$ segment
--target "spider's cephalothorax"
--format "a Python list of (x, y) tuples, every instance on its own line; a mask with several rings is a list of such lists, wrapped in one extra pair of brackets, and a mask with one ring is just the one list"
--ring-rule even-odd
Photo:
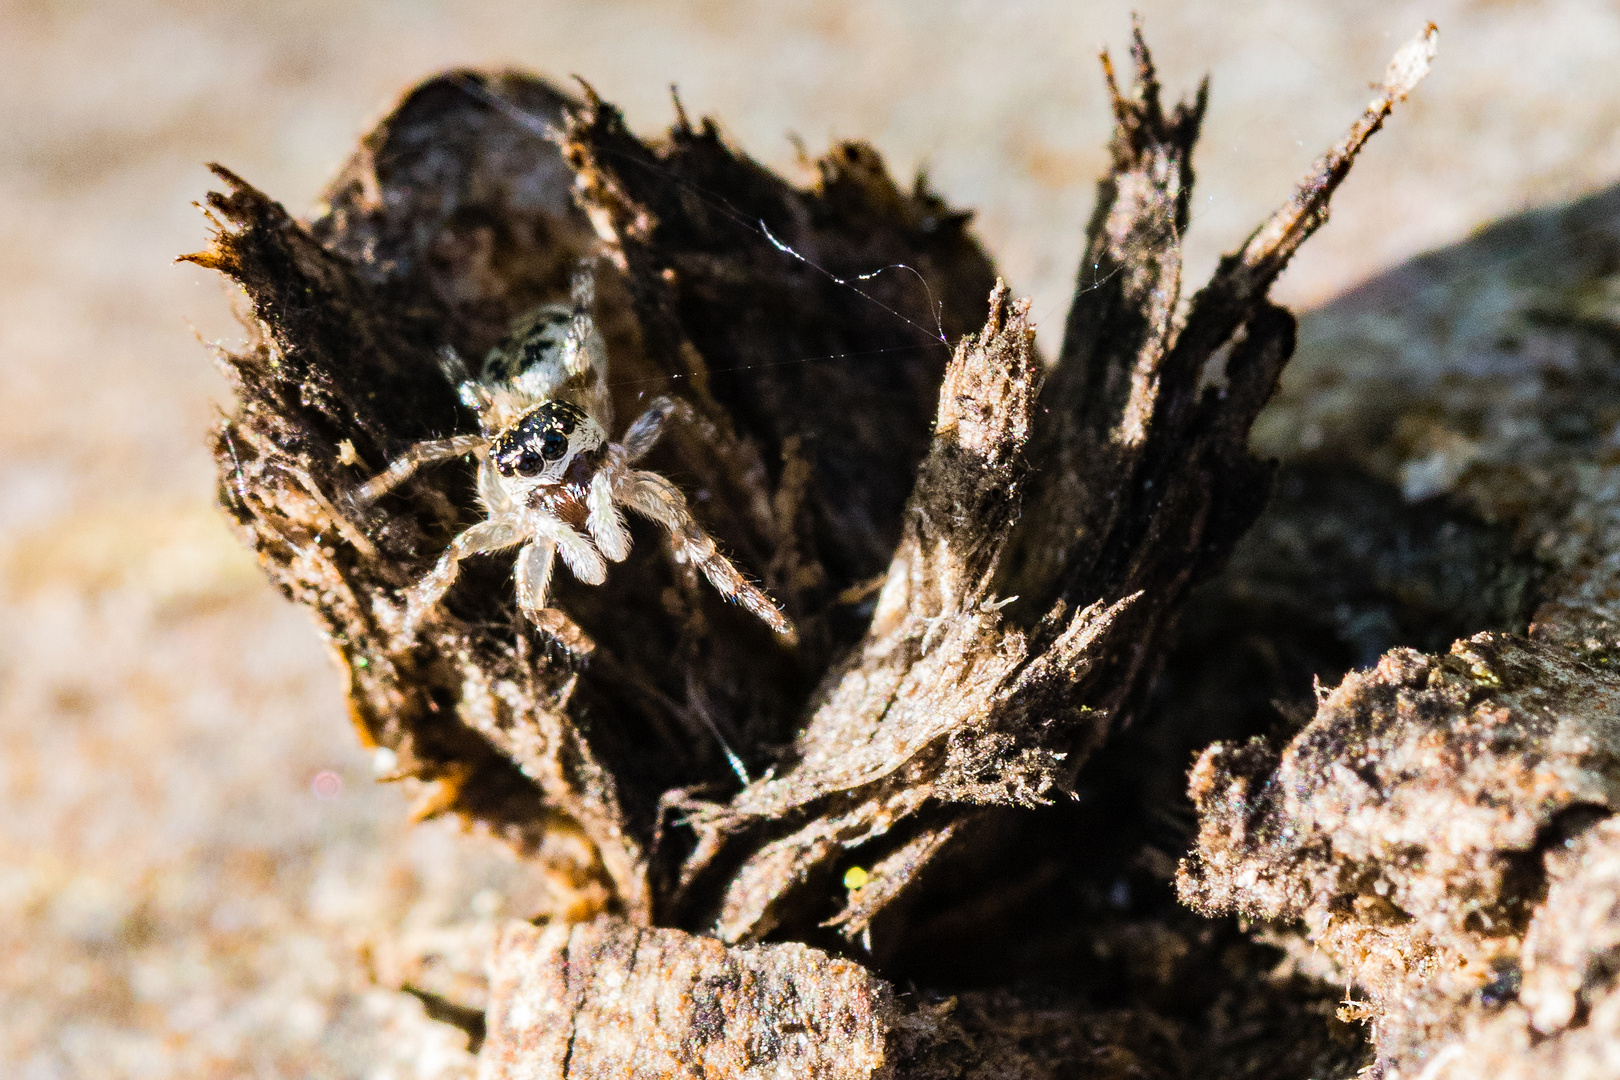
[(617, 443), (607, 441), (612, 409), (606, 386), (606, 348), (591, 319), (592, 279), (583, 272), (575, 278), (572, 305), (546, 305), (518, 319), (508, 339), (489, 353), (476, 380), (469, 378), (460, 359), (448, 348), (441, 358), (464, 403), (477, 411), (483, 433), (416, 444), (357, 492), (359, 503), (370, 504), (425, 465), (472, 453), (479, 459), (478, 491), (487, 518), (458, 535), (430, 572), (408, 592), (403, 632), (407, 637), (449, 589), (465, 556), (522, 545), (515, 567), (518, 603), (529, 619), (577, 653), (590, 649), (588, 638), (566, 616), (546, 604), (554, 562), (558, 554), (576, 577), (593, 585), (605, 581), (607, 563), (624, 561), (632, 544), (621, 510), (629, 510), (663, 527), (676, 558), (692, 562), (722, 595), (743, 605), (779, 633), (792, 638), (793, 627), (766, 594), (742, 577), (690, 514), (684, 495), (662, 475), (630, 467), (649, 451), (677, 406), (670, 398), (658, 397)]
[(601, 455), (591, 455), (607, 441), (605, 431), (581, 408), (563, 400), (547, 400), (529, 410), (491, 441), (488, 452), (496, 471), (509, 488), (528, 480), (538, 487), (561, 483), (572, 468), (576, 473), (581, 465), (591, 469)]

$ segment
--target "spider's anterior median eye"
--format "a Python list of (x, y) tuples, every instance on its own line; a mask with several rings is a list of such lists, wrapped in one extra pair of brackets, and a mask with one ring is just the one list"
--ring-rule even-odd
[(600, 427), (592, 424), (584, 410), (565, 401), (547, 400), (535, 406), (492, 440), (489, 452), (497, 470), (503, 476), (541, 477), (567, 459), (571, 450), (589, 451), (602, 441)]

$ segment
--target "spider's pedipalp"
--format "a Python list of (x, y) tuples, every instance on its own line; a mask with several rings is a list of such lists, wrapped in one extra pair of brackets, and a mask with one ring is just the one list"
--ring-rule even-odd
[(492, 460), (485, 454), (480, 462), (477, 477), (477, 488), (478, 494), (490, 516), (499, 516), (516, 514), (516, 507), (503, 485)]
[(797, 635), (793, 626), (768, 595), (747, 580), (718, 549), (714, 541), (692, 516), (682, 493), (664, 477), (648, 471), (630, 471), (618, 489), (619, 500), (629, 508), (663, 527), (675, 554), (692, 562), (722, 596), (743, 606), (788, 640), (797, 641)]
[(602, 555), (611, 562), (622, 562), (627, 558), (631, 547), (631, 539), (622, 513), (615, 503), (613, 491), (613, 468), (604, 466), (592, 478), (587, 497), (588, 510), (587, 527)]
[(362, 507), (374, 502), (411, 477), (422, 466), (448, 460), (481, 450), (488, 445), (488, 440), (482, 436), (468, 435), (418, 443), (388, 465), (384, 471), (362, 485), (354, 494), (355, 502)]
[(601, 585), (606, 579), (606, 562), (592, 541), (560, 519), (548, 514), (534, 513), (527, 518), (527, 524), (535, 537), (549, 540), (555, 544), (564, 563), (575, 577), (586, 584)]

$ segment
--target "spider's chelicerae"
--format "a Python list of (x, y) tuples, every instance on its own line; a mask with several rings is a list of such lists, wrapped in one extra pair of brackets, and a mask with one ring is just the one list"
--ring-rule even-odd
[(628, 428), (621, 442), (610, 442), (611, 404), (606, 384), (607, 349), (592, 320), (592, 278), (583, 272), (574, 280), (572, 305), (546, 304), (518, 320), (507, 340), (487, 354), (478, 379), (469, 378), (464, 363), (448, 348), (442, 357), (447, 376), (459, 386), (460, 399), (478, 415), (482, 433), (418, 443), (357, 491), (357, 502), (368, 505), (410, 477), (419, 467), (469, 454), (478, 457), (477, 490), (487, 517), (456, 536), (432, 570), (406, 594), (405, 636), (441, 600), (457, 576), (460, 559), (522, 544), (515, 566), (517, 604), (532, 622), (574, 651), (589, 650), (588, 638), (561, 612), (546, 605), (557, 554), (577, 579), (593, 585), (604, 582), (608, 563), (624, 561), (632, 542), (621, 507), (662, 526), (676, 559), (691, 561), (723, 596), (742, 605), (783, 636), (793, 637), (793, 626), (765, 593), (745, 579), (692, 517), (682, 492), (660, 474), (631, 467), (651, 449), (677, 405), (661, 396)]

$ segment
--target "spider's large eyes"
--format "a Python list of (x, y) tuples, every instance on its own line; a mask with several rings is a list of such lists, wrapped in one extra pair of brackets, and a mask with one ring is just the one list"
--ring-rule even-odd
[(526, 448), (521, 454), (515, 464), (515, 470), (519, 475), (532, 476), (541, 471), (543, 464), (541, 455), (537, 454), (531, 449)]
[(541, 455), (548, 461), (555, 461), (561, 459), (566, 453), (568, 446), (568, 438), (557, 431), (546, 432), (541, 441)]

